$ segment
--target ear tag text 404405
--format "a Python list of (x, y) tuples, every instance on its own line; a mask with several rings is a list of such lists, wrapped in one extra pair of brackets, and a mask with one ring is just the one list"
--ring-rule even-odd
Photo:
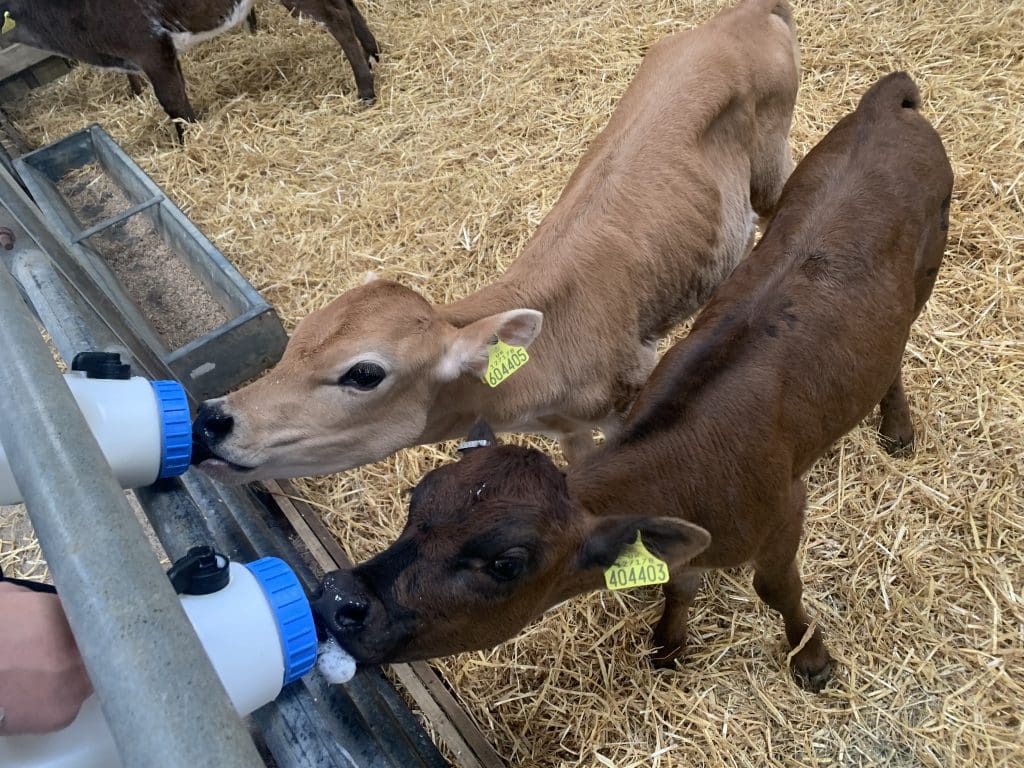
[(493, 388), (500, 384), (528, 362), (529, 356), (525, 347), (509, 345), (498, 339), (490, 347), (487, 367), (483, 381)]
[(669, 581), (669, 571), (666, 563), (648, 551), (642, 541), (640, 532), (638, 530), (636, 540), (622, 551), (612, 566), (604, 572), (607, 588), (613, 590), (665, 583)]

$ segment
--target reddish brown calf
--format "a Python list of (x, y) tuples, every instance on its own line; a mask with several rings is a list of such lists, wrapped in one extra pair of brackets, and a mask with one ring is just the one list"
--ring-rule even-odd
[[(804, 517), (805, 491), (801, 477), (827, 448), (881, 403), (883, 442), (892, 450), (910, 448), (914, 434), (900, 379), (901, 359), (911, 326), (930, 294), (945, 246), (953, 174), (938, 135), (918, 112), (918, 91), (906, 73), (896, 73), (879, 80), (794, 171), (762, 241), (717, 291), (690, 334), (662, 359), (628, 416), (623, 433), (563, 475), (540, 451), (511, 446), (483, 447), (427, 475), (412, 493), (408, 525), (398, 541), (378, 556), (352, 570), (327, 575), (316, 608), (326, 628), (363, 664), (415, 659), (491, 646), (509, 637), (549, 607), (576, 594), (604, 587), (603, 573), (640, 532), (646, 546), (669, 565), (664, 613), (654, 632), (655, 663), (670, 664), (685, 648), (687, 613), (704, 571), (752, 563), (756, 593), (783, 616), (788, 643), (796, 648), (810, 628), (796, 557)], [(819, 690), (831, 675), (831, 659), (816, 628), (792, 660), (793, 671), (806, 686)]]

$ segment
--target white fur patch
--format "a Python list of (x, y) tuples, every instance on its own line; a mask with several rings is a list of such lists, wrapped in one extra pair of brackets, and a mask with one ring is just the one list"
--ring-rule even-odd
[(213, 29), (199, 32), (183, 32), (169, 31), (176, 51), (184, 51), (193, 46), (211, 39), (224, 32), (238, 25), (249, 13), (255, 0), (239, 0), (222, 23)]
[[(435, 370), (437, 378), (441, 381), (453, 381), (464, 373), (464, 365), (469, 353), (465, 341), (457, 338), (450, 348), (446, 351), (438, 362)], [(478, 356), (483, 360), (487, 354), (481, 349)]]
[(333, 637), (319, 644), (318, 649), (317, 668), (328, 682), (335, 685), (347, 682), (353, 678), (356, 672), (356, 661), (338, 643)]
[[(136, 68), (94, 65), (98, 68), (110, 72), (114, 72), (129, 75), (138, 75), (143, 74), (143, 70)], [(58, 53), (55, 55), (62, 55)]]

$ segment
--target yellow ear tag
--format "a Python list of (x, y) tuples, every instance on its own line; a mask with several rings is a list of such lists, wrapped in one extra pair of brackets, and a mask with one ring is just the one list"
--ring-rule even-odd
[(4, 14), (2, 27), (0, 27), (0, 34), (6, 33), (15, 28), (16, 24), (15, 20), (11, 16), (9, 11), (5, 11)]
[(529, 356), (525, 348), (520, 346), (511, 346), (498, 339), (490, 348), (487, 369), (483, 381), (493, 388), (500, 384), (528, 362)]
[(613, 590), (665, 583), (669, 581), (669, 571), (666, 563), (649, 552), (642, 542), (639, 530), (635, 541), (623, 551), (613, 565), (604, 572), (607, 588)]

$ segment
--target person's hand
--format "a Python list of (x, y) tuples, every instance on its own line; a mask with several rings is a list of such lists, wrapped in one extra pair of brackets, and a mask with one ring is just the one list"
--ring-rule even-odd
[(37, 592), (0, 580), (0, 714), (0, 736), (24, 733), (41, 733), (60, 729), (71, 723), (77, 715), (82, 703), (92, 691), (91, 685), (57, 595)]

